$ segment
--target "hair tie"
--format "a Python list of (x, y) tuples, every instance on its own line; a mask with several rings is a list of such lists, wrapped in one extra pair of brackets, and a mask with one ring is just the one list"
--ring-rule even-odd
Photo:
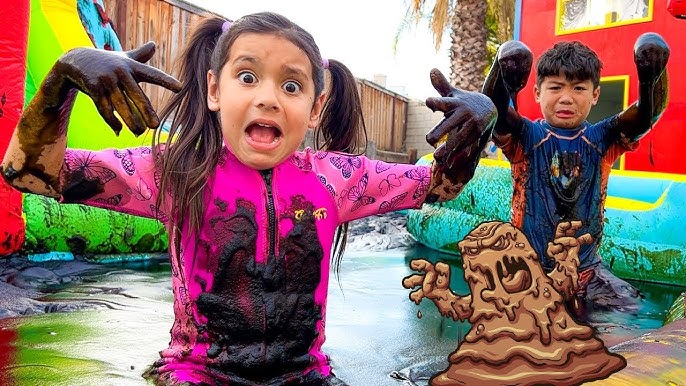
[(221, 30), (222, 28), (222, 32), (225, 32), (231, 27), (232, 23), (231, 21), (227, 20), (222, 24)]
[(322, 58), (324, 59), (322, 59), (322, 64), (324, 69), (328, 69), (329, 67), (329, 61), (330, 60)]

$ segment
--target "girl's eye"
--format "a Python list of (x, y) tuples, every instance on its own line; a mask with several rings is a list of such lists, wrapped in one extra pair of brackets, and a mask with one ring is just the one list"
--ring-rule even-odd
[(245, 71), (238, 74), (238, 78), (240, 82), (248, 84), (256, 83), (256, 79), (255, 75), (250, 72)]
[(300, 92), (301, 88), (300, 84), (296, 82), (292, 81), (288, 81), (282, 86), (284, 90), (288, 93), (292, 94)]

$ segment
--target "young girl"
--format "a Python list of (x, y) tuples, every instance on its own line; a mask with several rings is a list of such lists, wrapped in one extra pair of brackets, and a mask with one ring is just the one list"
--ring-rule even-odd
[[(59, 60), (24, 113), (2, 165), (2, 176), (20, 190), (46, 194), (60, 199), (160, 219), (169, 229), (175, 316), (170, 345), (147, 373), (158, 385), (320, 385), (343, 384), (332, 375), (328, 359), (321, 349), (324, 339), (324, 321), (331, 252), (335, 237), (338, 263), (345, 238), (335, 230), (353, 219), (421, 205), (422, 201), (453, 198), (470, 179), (495, 118), (495, 107), (485, 95), (453, 90), (439, 72), (431, 73), (434, 85), (443, 97), (426, 100), (429, 107), (446, 112), (446, 119), (428, 135), (434, 144), (447, 137), (436, 153), (436, 164), (431, 167), (382, 163), (343, 153), (357, 150), (364, 127), (354, 76), (340, 62), (323, 60), (311, 35), (285, 18), (272, 13), (258, 13), (230, 22), (214, 18), (205, 20), (194, 33), (181, 57), (180, 82), (144, 64), (154, 53), (153, 43), (123, 54), (89, 49), (72, 50)], [(114, 110), (135, 134), (158, 126), (160, 121), (171, 122), (168, 140), (162, 145), (159, 130), (152, 148), (92, 151), (65, 149), (66, 123), (76, 89), (91, 95), (104, 119), (118, 132), (122, 128)], [(150, 82), (178, 92), (158, 118), (138, 85), (140, 81)], [(296, 151), (308, 128), (315, 128), (327, 151)], [(330, 72), (330, 87), (325, 91), (325, 69)]]

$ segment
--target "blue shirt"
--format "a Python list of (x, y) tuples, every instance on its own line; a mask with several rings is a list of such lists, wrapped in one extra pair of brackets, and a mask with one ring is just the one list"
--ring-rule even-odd
[(563, 129), (552, 126), (543, 120), (531, 121), (524, 118), (522, 134), (501, 145), (504, 153), (512, 163), (514, 187), (512, 215), (514, 224), (524, 232), (537, 253), (544, 268), (549, 271), (554, 267), (554, 260), (547, 258), (547, 244), (553, 240), (559, 222), (579, 220), (583, 223), (576, 237), (588, 232), (593, 238), (593, 243), (581, 246), (579, 253), (580, 271), (600, 263), (597, 251), (602, 238), (604, 205), (609, 175), (612, 165), (619, 156), (632, 146), (622, 144), (616, 130), (611, 129), (617, 125), (617, 117), (611, 117), (595, 124), (585, 122), (575, 129)]

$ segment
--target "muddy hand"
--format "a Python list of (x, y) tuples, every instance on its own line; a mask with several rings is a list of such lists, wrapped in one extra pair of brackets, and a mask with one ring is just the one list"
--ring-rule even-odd
[(431, 73), (431, 78), (434, 88), (440, 93), (441, 97), (426, 99), (426, 105), (434, 111), (442, 111), (445, 117), (426, 135), (427, 142), (436, 148), (434, 155), (435, 161), (432, 178), (437, 177), (442, 180), (444, 177), (450, 184), (461, 186), (467, 183), (472, 177), (482, 151), (488, 141), (497, 118), (496, 108), (490, 98), (481, 93), (465, 91), (452, 87), (447, 80), (439, 70), (435, 69)]
[(554, 240), (548, 244), (548, 248), (547, 251), (549, 256), (554, 256), (559, 257), (564, 261), (568, 255), (572, 255), (577, 256), (579, 248), (583, 245), (592, 243), (593, 239), (590, 234), (586, 233), (578, 237), (575, 236), (576, 232), (580, 229), (582, 225), (581, 221), (571, 221), (558, 224)]
[(404, 288), (411, 289), (419, 287), (409, 294), (409, 298), (418, 305), (424, 297), (432, 300), (447, 299), (448, 295), (452, 293), (449, 288), (450, 278), (450, 268), (446, 263), (439, 262), (435, 265), (423, 259), (418, 259), (410, 261), (410, 266), (413, 270), (423, 272), (420, 274), (415, 274), (405, 277), (402, 283)]
[(634, 47), (634, 58), (640, 83), (653, 85), (656, 82), (665, 69), (670, 55), (670, 50), (667, 44), (661, 36), (655, 33), (649, 32), (641, 35), (637, 40)]
[(533, 61), (533, 55), (529, 48), (520, 41), (511, 40), (504, 43), (499, 47), (497, 54), (497, 59), (504, 85), (507, 90), (511, 100), (516, 102), (516, 94), (524, 88), (528, 80)]
[(148, 128), (158, 128), (160, 121), (149, 100), (137, 83), (144, 82), (159, 85), (177, 93), (181, 88), (179, 81), (158, 69), (145, 64), (155, 53), (155, 42), (149, 42), (134, 50), (123, 52), (104, 51), (91, 48), (80, 48), (72, 49), (60, 58), (53, 69), (54, 76), (62, 76), (78, 89), (90, 96), (102, 117), (118, 135), (123, 126), (114, 114), (115, 110), (124, 122), (134, 134), (140, 135)]
[(546, 252), (548, 256), (556, 261), (556, 265), (564, 269), (567, 273), (576, 276), (578, 267), (580, 263), (578, 256), (579, 249), (582, 245), (592, 243), (593, 239), (589, 232), (578, 237), (574, 236), (581, 227), (581, 221), (571, 221), (558, 224), (554, 240), (548, 243)]

